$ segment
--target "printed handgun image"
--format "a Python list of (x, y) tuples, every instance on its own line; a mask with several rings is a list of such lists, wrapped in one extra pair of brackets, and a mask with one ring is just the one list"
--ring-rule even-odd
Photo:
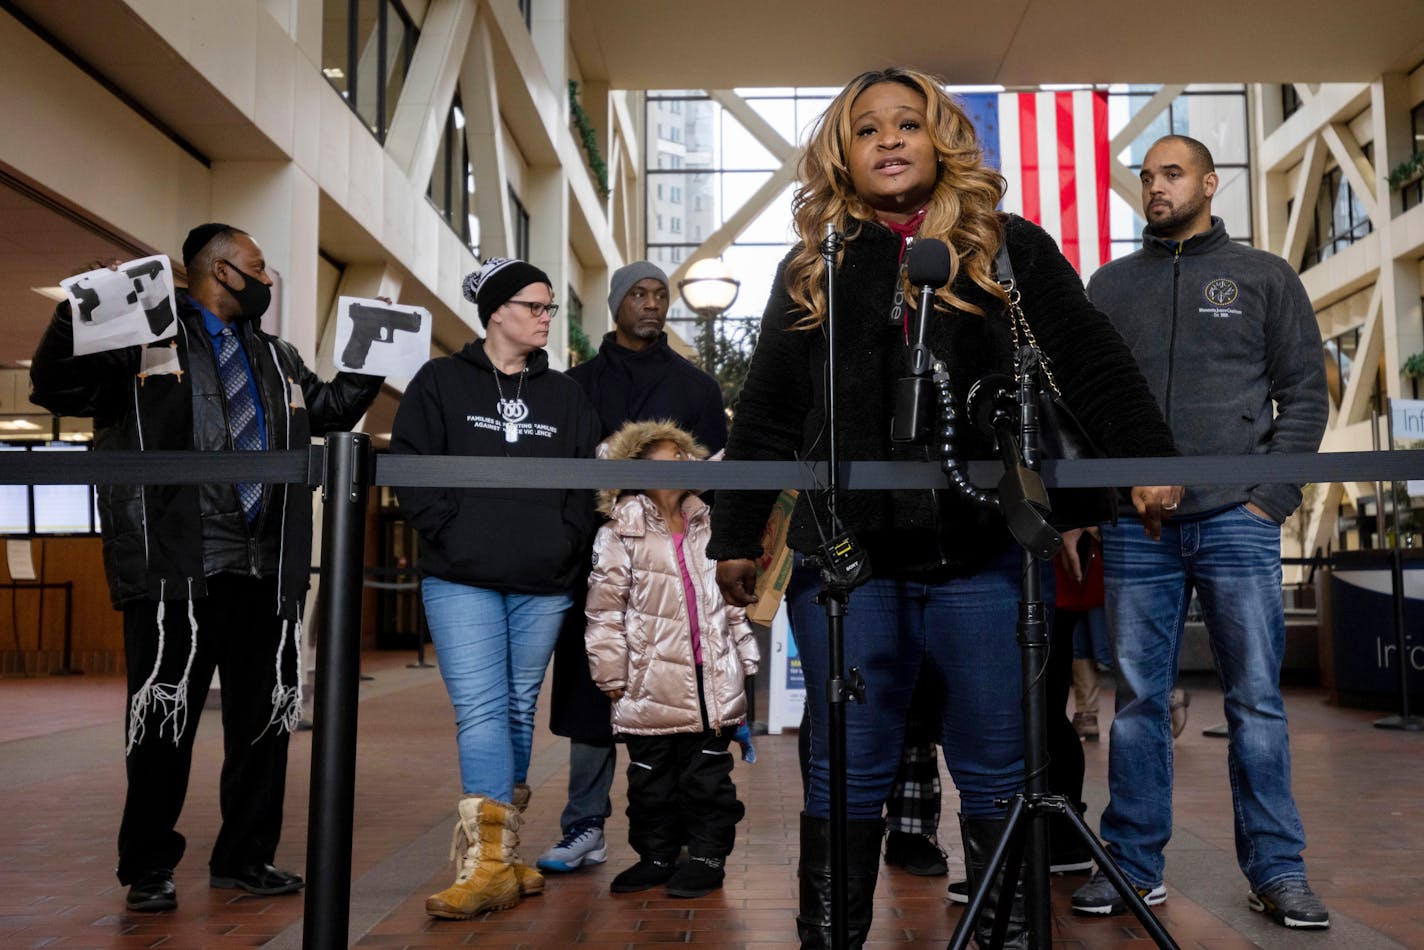
[(337, 300), (336, 327), (333, 356), (339, 370), (386, 377), (411, 378), (429, 358), (433, 318), (427, 309), (389, 301), (385, 298), (364, 298), (341, 296)]
[(151, 258), (122, 265), (117, 271), (102, 270), (79, 276), (70, 288), (78, 303), (76, 317), (80, 322), (91, 325), (101, 324), (131, 314), (135, 305), (143, 310), (153, 336), (160, 336), (173, 324), (175, 317), (170, 299), (170, 289), (163, 277), (165, 270), (162, 260)]
[(372, 343), (378, 340), (385, 343), (394, 342), (394, 333), (398, 331), (416, 333), (421, 328), (421, 317), (418, 313), (352, 302), (349, 309), (352, 322), (351, 334), (342, 353), (342, 364), (351, 369), (364, 367)]
[(177, 326), (173, 273), (169, 257), (156, 255), (100, 268), (63, 279), (60, 284), (66, 292), (72, 316), (74, 355), (120, 349), (129, 346), (147, 346), (176, 334)]

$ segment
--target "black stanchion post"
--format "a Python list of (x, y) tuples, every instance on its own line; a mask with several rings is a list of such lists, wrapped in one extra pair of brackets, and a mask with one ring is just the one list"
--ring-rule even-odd
[(84, 671), (73, 668), (72, 655), (73, 650), (72, 627), (72, 619), (73, 581), (64, 581), (61, 586), (64, 592), (65, 603), (64, 632), (62, 646), (61, 668), (51, 671), (51, 675), (78, 675)]
[(322, 489), (324, 505), (322, 545), (323, 582), (320, 589), (318, 654), (314, 709), (313, 755), (307, 855), (308, 884), (305, 895), (303, 946), (309, 950), (337, 950), (347, 945), (350, 891), (359, 664), (364, 516), (372, 467), (370, 439), (366, 434), (334, 433), (327, 437)]

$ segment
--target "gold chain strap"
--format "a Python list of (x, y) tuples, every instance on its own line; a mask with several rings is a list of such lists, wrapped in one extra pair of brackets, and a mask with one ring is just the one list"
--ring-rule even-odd
[(1062, 394), (1053, 375), (1050, 361), (1037, 342), (1020, 305), (1020, 295), (1012, 281), (1005, 284), (1009, 302), (1007, 309), (1011, 319), (1012, 337), (1016, 350), (1022, 345), (1024, 339), (1037, 352), (1039, 365), (1048, 384), (1055, 396), (1061, 398)]

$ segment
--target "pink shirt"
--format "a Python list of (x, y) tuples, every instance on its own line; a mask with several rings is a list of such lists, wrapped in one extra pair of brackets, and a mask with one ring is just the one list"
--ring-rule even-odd
[(687, 603), (694, 659), (699, 666), (703, 663), (700, 638), (700, 629), (697, 606), (696, 591), (686, 564), (683, 548), (684, 533), (673, 533), (672, 536)]

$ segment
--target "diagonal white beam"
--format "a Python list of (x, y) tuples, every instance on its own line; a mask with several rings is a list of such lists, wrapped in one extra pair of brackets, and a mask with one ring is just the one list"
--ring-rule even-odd
[(1300, 269), (1304, 246), (1314, 222), (1315, 205), (1320, 189), (1326, 150), (1320, 147), (1319, 137), (1315, 136), (1307, 143), (1294, 191), (1292, 207), (1281, 254), (1296, 270)]
[(743, 98), (730, 90), (709, 90), (710, 97), (716, 102), (740, 124), (765, 148), (780, 162), (785, 163), (792, 160), (797, 154), (796, 146), (787, 140)]
[(1141, 199), (1141, 186), (1137, 175), (1118, 157), (1135, 142), (1187, 87), (1181, 84), (1163, 85), (1109, 143), (1110, 163), (1110, 181), (1112, 189), (1133, 208), (1139, 207)]
[(412, 182), (427, 183), (436, 163), (439, 143), (456, 89), (457, 80), (475, 19), (477, 6), (475, 0), (433, 0), (422, 27), (419, 40), (386, 140), (386, 151)]
[(752, 221), (774, 201), (786, 187), (795, 181), (795, 160), (785, 162), (769, 179), (749, 197), (735, 213), (727, 218), (723, 225), (707, 237), (670, 276), (670, 283), (675, 287), (693, 261), (700, 259), (719, 256)]
[(1378, 227), (1381, 222), (1375, 184), (1377, 176), (1373, 166), (1360, 147), (1354, 135), (1344, 123), (1333, 122), (1321, 128), (1321, 136), (1341, 167), (1342, 172), (1372, 222)]
[(1369, 418), (1371, 411), (1371, 396), (1384, 348), (1383, 306), (1381, 286), (1377, 281), (1372, 290), (1359, 342), (1353, 358), (1351, 376), (1342, 394), (1340, 408), (1334, 427), (1340, 429)]

